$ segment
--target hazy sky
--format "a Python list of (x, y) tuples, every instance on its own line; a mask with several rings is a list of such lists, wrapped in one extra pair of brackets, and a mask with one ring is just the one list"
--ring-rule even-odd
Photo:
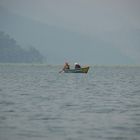
[(140, 0), (0, 0), (0, 5), (17, 14), (34, 19), (47, 24), (66, 29), (71, 31), (78, 32), (91, 38), (92, 38), (96, 35), (98, 37), (102, 40), (109, 40), (112, 33), (113, 38), (109, 41), (112, 42), (114, 47), (118, 48), (123, 54), (128, 56), (135, 60), (136, 62), (140, 62), (140, 45), (137, 41), (133, 46), (133, 41), (129, 40), (131, 36), (134, 31), (140, 31)]
[(101, 31), (118, 30), (125, 26), (123, 25), (129, 26), (133, 26), (140, 29), (140, 0), (0, 0), (1, 5), (12, 11), (21, 15), (27, 16), (31, 18), (39, 20), (42, 22), (56, 25), (57, 26), (62, 26), (69, 29), (78, 30), (81, 32), (93, 34), (91, 33), (95, 31), (93, 30)]

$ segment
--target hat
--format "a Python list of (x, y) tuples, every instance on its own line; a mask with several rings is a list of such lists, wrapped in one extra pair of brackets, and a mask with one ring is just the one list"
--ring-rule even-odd
[(76, 65), (79, 63), (76, 63), (78, 62), (74, 63)]

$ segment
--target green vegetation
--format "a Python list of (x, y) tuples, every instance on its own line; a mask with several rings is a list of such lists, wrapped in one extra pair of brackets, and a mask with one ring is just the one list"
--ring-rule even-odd
[(17, 44), (16, 40), (12, 38), (7, 34), (3, 33), (5, 32), (0, 31), (0, 62), (3, 63), (42, 63), (43, 61), (43, 57), (38, 50), (33, 47), (31, 47), (27, 50), (26, 50), (22, 48)]

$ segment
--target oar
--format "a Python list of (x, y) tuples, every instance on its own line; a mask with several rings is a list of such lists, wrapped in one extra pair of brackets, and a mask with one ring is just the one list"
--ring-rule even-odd
[(62, 70), (60, 71), (58, 72), (60, 73), (65, 72)]

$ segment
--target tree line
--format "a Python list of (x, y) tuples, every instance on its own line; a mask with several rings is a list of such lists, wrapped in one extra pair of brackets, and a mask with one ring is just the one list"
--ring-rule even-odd
[(10, 37), (7, 33), (6, 35), (3, 31), (0, 31), (0, 62), (3, 63), (42, 63), (44, 58), (43, 57), (39, 51), (33, 47), (31, 47), (27, 50), (28, 49), (24, 49), (19, 45), (18, 45), (15, 39)]

